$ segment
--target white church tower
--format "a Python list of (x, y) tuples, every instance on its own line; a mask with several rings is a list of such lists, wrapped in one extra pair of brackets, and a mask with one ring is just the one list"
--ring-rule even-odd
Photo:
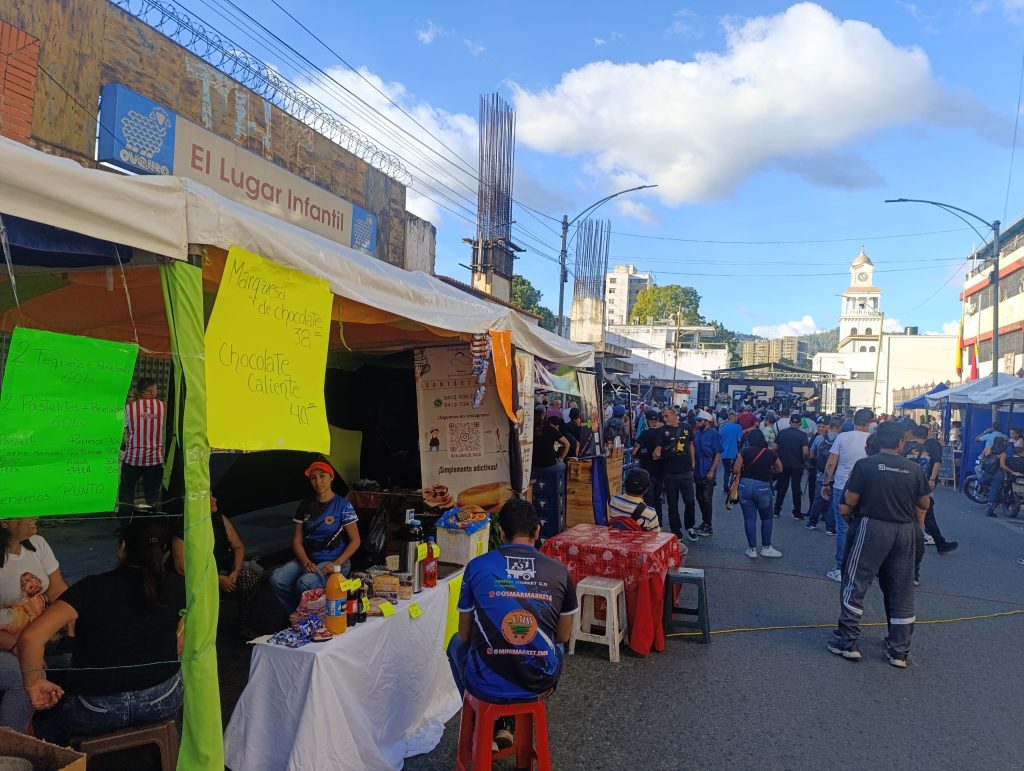
[(881, 290), (873, 285), (874, 264), (862, 249), (850, 266), (851, 279), (849, 287), (843, 292), (841, 301), (842, 305), (839, 321), (840, 339), (837, 351), (843, 353), (869, 353), (877, 350), (882, 319), (880, 308)]

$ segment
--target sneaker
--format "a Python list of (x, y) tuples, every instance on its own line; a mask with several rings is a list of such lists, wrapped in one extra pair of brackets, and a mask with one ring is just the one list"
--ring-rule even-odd
[(913, 582), (913, 585), (916, 587), (920, 586), (920, 582), (921, 583), (919, 578), (915, 578)]
[(942, 543), (937, 545), (936, 549), (938, 554), (946, 554), (953, 551), (957, 549), (959, 543), (955, 541), (946, 541)]
[(835, 530), (830, 530), (826, 528), (825, 533), (828, 536), (833, 536), (837, 535)]
[(885, 656), (891, 666), (904, 669), (907, 668), (908, 664), (906, 655), (896, 653), (892, 651), (887, 642), (883, 640), (883, 645), (885, 652)]
[(782, 553), (770, 545), (766, 547), (762, 546), (760, 553), (762, 557), (773, 558), (777, 558), (782, 557)]
[(935, 541), (933, 537), (925, 533), (924, 538), (924, 544), (927, 545), (935, 545)]
[(994, 518), (998, 516), (995, 512), (993, 507), (987, 507), (986, 510), (985, 515), (988, 517), (992, 517)]
[(695, 542), (697, 541), (697, 533), (694, 528), (690, 528), (686, 530), (686, 535), (689, 540)]
[(706, 537), (713, 535), (713, 529), (711, 525), (706, 524), (702, 524), (696, 531), (698, 536)]
[(797, 520), (803, 520), (806, 516), (802, 513), (798, 512), (794, 512), (793, 514), (793, 518)]
[(780, 512), (776, 512), (773, 514), (774, 518), (779, 518), (781, 517), (781, 513)]
[(804, 525), (805, 529), (812, 530), (817, 530), (817, 528), (816, 524), (815, 524), (808, 523)]
[(756, 559), (758, 556), (758, 551), (754, 548), (747, 548), (745, 552), (746, 557), (750, 559)]
[(498, 749), (494, 751), (502, 750), (512, 746), (514, 742), (514, 735), (512, 731), (505, 727), (501, 727), (494, 734), (493, 743)]
[(833, 581), (838, 582), (842, 582), (842, 575), (840, 569), (834, 569), (829, 571), (825, 574), (827, 578)]
[(838, 640), (833, 637), (827, 644), (827, 649), (832, 653), (840, 656), (847, 660), (856, 661), (861, 660), (862, 656), (859, 650), (855, 648), (847, 649), (840, 647)]

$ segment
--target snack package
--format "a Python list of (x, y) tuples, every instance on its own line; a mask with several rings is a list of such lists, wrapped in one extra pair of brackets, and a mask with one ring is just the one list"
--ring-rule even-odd
[(467, 505), (457, 508), (453, 508), (443, 514), (437, 522), (437, 527), (455, 531), (460, 531), (470, 534), (482, 529), (489, 522), (489, 514), (479, 506)]
[(290, 623), (294, 625), (298, 624), (313, 615), (319, 615), (321, 616), (326, 614), (326, 600), (324, 588), (304, 590), (297, 610), (289, 616)]

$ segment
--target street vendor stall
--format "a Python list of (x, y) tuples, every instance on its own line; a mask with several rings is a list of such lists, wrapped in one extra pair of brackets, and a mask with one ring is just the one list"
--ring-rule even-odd
[[(387, 352), (471, 344), (482, 337), (488, 340), (497, 407), (493, 423), (509, 431), (516, 417), (513, 360), (536, 356), (565, 365), (590, 366), (594, 352), (544, 331), (511, 309), (476, 299), (422, 272), (407, 272), (218, 195), (197, 182), (167, 176), (127, 177), (83, 168), (0, 137), (0, 216), (9, 215), (121, 245), (134, 254), (104, 276), (72, 273), (29, 282), (8, 267), (8, 289), (15, 303), (3, 306), (3, 330), (24, 326), (112, 340), (138, 340), (145, 354), (171, 358), (179, 418), (174, 440), (184, 467), (185, 578), (188, 598), (182, 666), (186, 691), (180, 766), (198, 770), (224, 768), (215, 645), (218, 604), (217, 571), (209, 569), (213, 542), (208, 504), (210, 446), (222, 450), (292, 449), (330, 455), (333, 441), (322, 392), (328, 351)], [(388, 673), (400, 670), (411, 678), (409, 659), (396, 660), (394, 644), (383, 648), (372, 698), (393, 710), (405, 697), (404, 681)], [(437, 679), (424, 684), (442, 722), (458, 708), (443, 695), (451, 683)], [(425, 741), (396, 749), (391, 743), (376, 749), (381, 762), (397, 768), (404, 753), (430, 750)], [(522, 460), (509, 451), (509, 467), (499, 466), (505, 484), (522, 489)], [(126, 310), (113, 319), (109, 311), (112, 284), (123, 290)], [(418, 634), (406, 634), (393, 618), (391, 634), (426, 644)], [(271, 713), (264, 713), (271, 721), (254, 730), (270, 737), (278, 727)], [(370, 734), (364, 742), (389, 742), (391, 734)], [(418, 656), (440, 656), (439, 647), (421, 648)], [(293, 685), (276, 681), (279, 701)], [(320, 665), (305, 663), (297, 667), (320, 675)], [(416, 717), (411, 724), (391, 726), (397, 732), (414, 729)], [(60, 301), (61, 294), (80, 298), (75, 304)], [(16, 294), (19, 287), (33, 290), (23, 300)], [(213, 300), (209, 328), (205, 316)]]

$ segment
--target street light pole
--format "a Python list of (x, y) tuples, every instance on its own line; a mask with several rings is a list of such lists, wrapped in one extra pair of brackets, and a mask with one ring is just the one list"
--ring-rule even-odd
[[(952, 205), (930, 200), (898, 198), (900, 199), (887, 199), (884, 203), (900, 203), (909, 202), (929, 204), (945, 210), (969, 224), (958, 212), (968, 215), (988, 227), (993, 232), (992, 245), (992, 254), (993, 268), (989, 279), (993, 294), (992, 308), (993, 312), (992, 343), (992, 386), (998, 386), (999, 328), (1000, 242), (1000, 220), (989, 222), (974, 213)], [(998, 417), (998, 408), (993, 405), (992, 410), (994, 423)], [(978, 338), (980, 336), (980, 320), (979, 322)], [(984, 237), (978, 234), (984, 240)]]
[(571, 225), (606, 202), (618, 196), (631, 192), (657, 187), (657, 185), (641, 185), (614, 193), (601, 199), (583, 210), (570, 221), (567, 215), (563, 215), (561, 231), (561, 248), (559, 258), (560, 273), (557, 333), (561, 336), (566, 337), (563, 318), (564, 318), (564, 289), (568, 279), (567, 262), (567, 250), (568, 232)]

